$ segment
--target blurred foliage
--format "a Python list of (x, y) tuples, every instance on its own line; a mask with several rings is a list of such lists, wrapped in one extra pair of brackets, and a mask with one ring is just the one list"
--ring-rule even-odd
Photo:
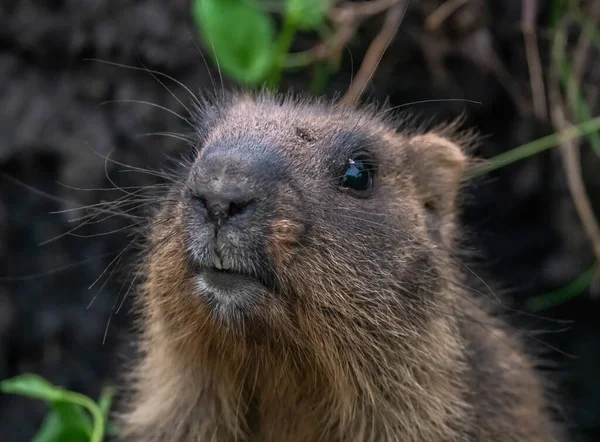
[(116, 427), (107, 420), (114, 392), (111, 388), (105, 389), (97, 403), (89, 397), (76, 392), (69, 391), (57, 386), (53, 385), (43, 378), (34, 374), (24, 374), (0, 382), (0, 391), (4, 393), (21, 395), (31, 398), (45, 401), (51, 408), (32, 442), (102, 442), (105, 434), (116, 434)]
[(277, 33), (274, 15), (265, 7), (280, 2), (265, 2), (245, 0), (192, 0), (192, 15), (206, 44), (208, 51), (219, 69), (240, 83), (249, 86), (256, 86), (266, 83), (275, 89), (278, 85), (285, 60), (297, 31), (320, 31), (324, 25), (331, 0), (286, 0), (281, 3), (281, 10), (273, 10), (282, 15), (282, 27)]
[[(530, 142), (491, 158), (486, 164), (479, 165), (471, 171), (474, 176), (489, 172), (559, 145), (569, 139), (585, 137), (596, 154), (600, 157), (600, 116), (593, 117), (591, 107), (596, 103), (588, 103), (581, 84), (581, 72), (575, 72), (570, 59), (572, 52), (567, 51), (567, 37), (563, 26), (566, 21), (573, 23), (579, 28), (579, 38), (588, 38), (596, 51), (600, 51), (600, 30), (578, 1), (554, 0), (550, 5), (549, 26), (553, 60), (549, 69), (555, 69), (561, 91), (565, 92), (566, 102), (575, 125), (564, 130)], [(593, 266), (580, 275), (567, 285), (556, 290), (530, 299), (527, 304), (531, 310), (538, 311), (559, 305), (584, 293), (593, 286), (592, 292), (597, 291), (600, 278), (600, 263), (596, 262)]]

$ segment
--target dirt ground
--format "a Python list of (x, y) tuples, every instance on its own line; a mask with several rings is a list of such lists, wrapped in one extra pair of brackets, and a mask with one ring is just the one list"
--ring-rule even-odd
[[(181, 112), (183, 107), (148, 73), (89, 61), (93, 58), (162, 71), (196, 90), (212, 88), (210, 76), (219, 79), (215, 67), (205, 65), (192, 38), (195, 34), (187, 0), (160, 1), (156, 0), (3, 0), (0, 6), (0, 380), (24, 372), (36, 372), (63, 386), (95, 396), (118, 376), (120, 355), (129, 336), (129, 297), (117, 314), (113, 313), (121, 302), (128, 274), (124, 272), (88, 288), (117, 254), (129, 244), (128, 219), (115, 217), (87, 227), (79, 236), (65, 235), (82, 211), (63, 211), (123, 196), (114, 190), (83, 190), (154, 184), (158, 178), (103, 161), (105, 156), (129, 166), (159, 169), (170, 155), (183, 151), (185, 144), (170, 138), (141, 136), (150, 132), (186, 130), (181, 120), (155, 107), (129, 103), (100, 104), (110, 100), (144, 100)], [(465, 111), (467, 124), (478, 129), (485, 137), (478, 154), (486, 158), (552, 132), (552, 128), (531, 116), (528, 72), (520, 29), (520, 2), (509, 0), (470, 1), (467, 8), (436, 31), (425, 30), (424, 19), (440, 0), (413, 1), (366, 94), (394, 105), (424, 100), (469, 99), (482, 104), (440, 101), (412, 105), (409, 110), (444, 121)], [(549, 151), (496, 172), (468, 187), (464, 218), (471, 244), (482, 252), (472, 266), (490, 277), (522, 308), (526, 299), (564, 285), (590, 266), (594, 257), (571, 203), (558, 153)], [(559, 384), (559, 404), (573, 429), (573, 441), (591, 441), (600, 428), (600, 347), (599, 304), (587, 293), (542, 315), (573, 321), (565, 331), (537, 335), (548, 346), (549, 374)], [(0, 396), (0, 441), (29, 441), (46, 410), (43, 404), (13, 396)], [(330, 80), (327, 95), (345, 91), (370, 42), (381, 25), (378, 18), (361, 28), (360, 36), (350, 44), (341, 71)], [(600, 188), (599, 163), (586, 145), (583, 150), (587, 190), (599, 208)], [(520, 94), (514, 95), (494, 70), (490, 48), (494, 49)], [(525, 324), (536, 330), (556, 331), (565, 325), (526, 317)], [(286, 76), (284, 86), (305, 90), (310, 79), (303, 73)], [(183, 100), (191, 100), (181, 89), (174, 89)]]

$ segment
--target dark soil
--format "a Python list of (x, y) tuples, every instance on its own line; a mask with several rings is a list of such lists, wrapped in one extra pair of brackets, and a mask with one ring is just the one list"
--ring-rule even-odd
[[(155, 184), (159, 178), (105, 161), (104, 157), (135, 167), (156, 170), (165, 165), (168, 157), (185, 150), (185, 144), (168, 137), (140, 137), (147, 133), (163, 131), (182, 132), (187, 128), (180, 119), (157, 108), (141, 104), (116, 103), (99, 105), (107, 100), (144, 100), (182, 112), (182, 105), (159, 83), (147, 73), (86, 60), (93, 58), (155, 69), (174, 77), (194, 90), (213, 89), (210, 77), (219, 78), (213, 66), (206, 67), (191, 36), (195, 35), (187, 0), (63, 0), (4, 0), (0, 6), (0, 311), (0, 380), (24, 372), (36, 372), (63, 386), (97, 397), (103, 385), (113, 382), (119, 371), (119, 355), (129, 333), (128, 298), (117, 314), (111, 314), (120, 304), (132, 275), (122, 272), (87, 289), (131, 239), (123, 229), (133, 221), (116, 216), (40, 246), (41, 242), (66, 234), (83, 211), (62, 211), (123, 196), (115, 187)], [(554, 131), (530, 115), (528, 73), (520, 30), (520, 2), (508, 0), (474, 1), (436, 31), (424, 31), (424, 14), (441, 3), (436, 0), (413, 1), (404, 22), (367, 91), (368, 96), (396, 105), (423, 100), (462, 98), (482, 102), (478, 105), (443, 101), (411, 105), (410, 110), (443, 120), (465, 111), (468, 125), (478, 128), (486, 137), (478, 153), (487, 158)], [(487, 176), (468, 189), (464, 216), (472, 243), (482, 252), (476, 267), (499, 283), (522, 310), (526, 299), (564, 285), (590, 266), (594, 258), (572, 206), (557, 152), (549, 151)], [(591, 441), (600, 428), (600, 346), (599, 305), (586, 293), (543, 315), (574, 321), (565, 332), (540, 334), (538, 338), (557, 349), (548, 351), (560, 389), (559, 404), (573, 428), (573, 441)], [(0, 396), (0, 441), (30, 441), (46, 409), (41, 403), (13, 396)], [(354, 64), (346, 52), (341, 71), (330, 80), (327, 95), (345, 91), (364, 54), (367, 45), (382, 24), (377, 19), (361, 28), (360, 36), (349, 47)], [(584, 145), (583, 153), (589, 195), (598, 203), (600, 199), (600, 163)], [(521, 98), (509, 93), (490, 67), (492, 47), (521, 91)], [(311, 80), (305, 72), (286, 77), (285, 86), (304, 91)], [(561, 324), (528, 318), (524, 324), (536, 329), (559, 330)], [(184, 101), (191, 101), (182, 89), (174, 89)], [(542, 29), (546, 11), (539, 18)]]

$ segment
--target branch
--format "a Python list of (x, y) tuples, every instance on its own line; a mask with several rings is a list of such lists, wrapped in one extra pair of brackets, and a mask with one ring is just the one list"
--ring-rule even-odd
[[(600, 270), (600, 227), (594, 213), (593, 208), (586, 191), (581, 171), (579, 141), (563, 138), (559, 148), (569, 191), (584, 230), (591, 244), (597, 262)], [(571, 127), (565, 115), (565, 106), (561, 97), (557, 74), (562, 58), (565, 54), (566, 40), (564, 25), (556, 33), (553, 51), (553, 65), (550, 71), (551, 82), (550, 83), (549, 98), (551, 105), (551, 119), (556, 130), (561, 132)]]
[(356, 76), (349, 89), (342, 99), (342, 102), (351, 105), (355, 105), (366, 88), (378, 66), (389, 45), (395, 36), (405, 14), (407, 9), (407, 2), (396, 2), (388, 11), (383, 27), (379, 33), (369, 46), (362, 63)]
[(536, 30), (536, 20), (539, 9), (538, 0), (522, 0), (522, 20), (521, 27), (525, 45), (527, 64), (528, 65), (534, 113), (538, 119), (544, 121), (548, 119), (547, 112), (546, 94), (538, 45)]
[(350, 3), (346, 3), (329, 11), (329, 17), (338, 26), (332, 38), (319, 44), (305, 51), (289, 54), (284, 65), (287, 68), (302, 67), (315, 62), (332, 58), (337, 54), (339, 54), (355, 35), (359, 26), (368, 19), (391, 8), (400, 3), (404, 3), (405, 0), (373, 0), (364, 2)]
[[(565, 173), (567, 180), (568, 187), (584, 229), (592, 245), (593, 251), (600, 266), (600, 228), (598, 222), (595, 217), (591, 203), (586, 192), (581, 173), (579, 142), (572, 139), (564, 139), (559, 148)], [(557, 105), (553, 107), (551, 114), (553, 123), (558, 130), (562, 131), (569, 127), (562, 107)]]
[(430, 30), (434, 30), (440, 27), (444, 21), (446, 21), (453, 13), (470, 0), (447, 0), (435, 10), (427, 17), (425, 21), (425, 25), (426, 29)]
[(364, 20), (370, 17), (381, 13), (394, 6), (400, 0), (372, 0), (361, 2), (347, 3), (337, 8), (333, 8), (330, 14), (332, 19), (335, 21), (358, 20)]

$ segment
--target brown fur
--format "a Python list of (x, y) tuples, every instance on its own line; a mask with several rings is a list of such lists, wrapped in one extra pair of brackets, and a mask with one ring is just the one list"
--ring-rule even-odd
[[(266, 246), (280, 286), (279, 293), (266, 293), (247, 309), (245, 319), (234, 324), (221, 322), (199, 295), (186, 251), (190, 247), (185, 225), (186, 213), (185, 184), (176, 184), (154, 219), (142, 266), (143, 281), (136, 299), (141, 333), (140, 358), (131, 378), (133, 392), (123, 416), (124, 440), (152, 442), (173, 441), (246, 441), (250, 442), (385, 441), (421, 442), (456, 441), (516, 441), (549, 442), (558, 440), (555, 427), (548, 419), (543, 389), (515, 334), (485, 311), (468, 291), (452, 253), (455, 241), (455, 198), (468, 161), (460, 137), (452, 141), (450, 130), (422, 133), (398, 132), (373, 110), (358, 111), (335, 105), (241, 95), (203, 108), (197, 134), (202, 147), (196, 155), (196, 165), (215, 142), (232, 139), (258, 139), (264, 144), (277, 147), (297, 182), (278, 185)], [(378, 164), (376, 193), (364, 202), (326, 192), (327, 181), (320, 178), (329, 158), (325, 152), (349, 134), (377, 150)]]

